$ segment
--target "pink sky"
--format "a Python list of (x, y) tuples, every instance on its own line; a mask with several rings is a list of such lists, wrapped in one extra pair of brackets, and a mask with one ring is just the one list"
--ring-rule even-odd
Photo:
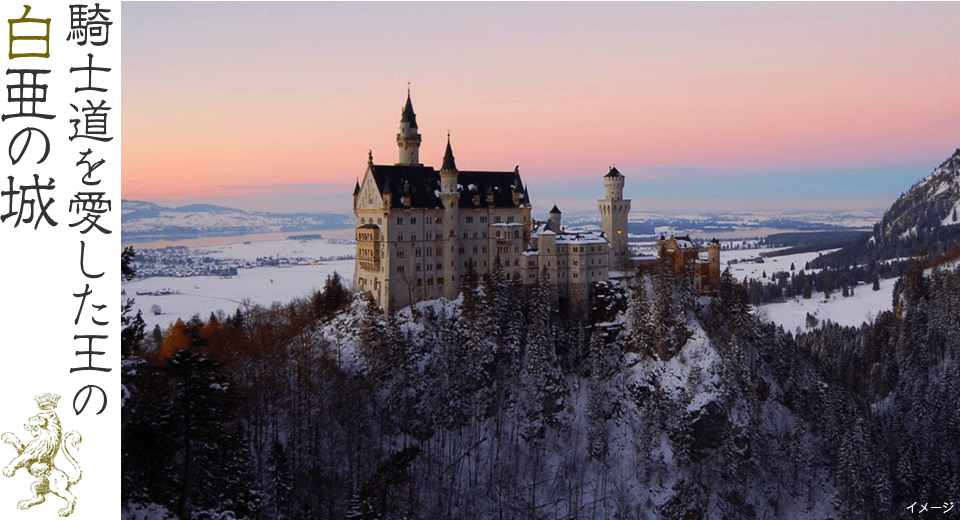
[(448, 128), (460, 168), (510, 170), (517, 164), (530, 187), (597, 178), (614, 162), (639, 191), (645, 180), (706, 170), (718, 176), (793, 176), (856, 169), (866, 183), (881, 184), (895, 196), (960, 146), (960, 5), (919, 3), (704, 3), (315, 4), (307, 3), (124, 3), (123, 7), (123, 197), (127, 199), (177, 199), (272, 194), (347, 195), (364, 170), (368, 148), (378, 163), (397, 162), (395, 136), (409, 80), (422, 139), (421, 163), (439, 165)]

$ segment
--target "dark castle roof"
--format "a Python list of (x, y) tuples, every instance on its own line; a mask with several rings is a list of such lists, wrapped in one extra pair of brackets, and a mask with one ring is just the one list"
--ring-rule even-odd
[[(402, 199), (405, 195), (410, 196), (410, 208), (442, 208), (443, 204), (438, 194), (440, 187), (440, 174), (433, 167), (406, 165), (372, 165), (371, 170), (379, 192), (384, 195), (391, 194), (391, 208), (405, 208)], [(516, 207), (513, 201), (513, 190), (521, 192), (519, 204), (529, 204), (530, 200), (518, 172), (473, 172), (459, 171), (457, 181), (461, 191), (458, 203), (459, 208), (490, 207), (487, 198), (487, 194), (493, 193), (493, 207), (507, 208)], [(475, 195), (479, 195), (479, 199), (475, 205)]]
[(561, 214), (561, 212), (555, 204), (549, 213), (552, 214)]
[[(471, 172), (459, 171), (458, 176), (458, 184), (463, 186), (459, 203), (459, 208), (486, 207), (490, 206), (487, 202), (487, 194), (493, 193), (493, 207), (507, 208), (516, 206), (513, 202), (513, 191), (522, 191), (519, 204), (529, 204), (529, 199), (518, 172)], [(480, 195), (478, 204), (474, 204), (474, 195)]]
[(408, 96), (405, 107), (402, 113), (401, 123), (405, 122), (409, 122), (411, 128), (418, 128), (417, 126), (415, 114), (412, 106), (412, 102), (408, 91)]
[(445, 154), (443, 160), (441, 170), (444, 171), (455, 171), (457, 170), (454, 157), (452, 151), (451, 142), (450, 144), (449, 133), (448, 135), (448, 142), (446, 148)]
[(623, 177), (623, 175), (615, 168), (617, 167), (611, 167), (610, 170), (604, 177)]

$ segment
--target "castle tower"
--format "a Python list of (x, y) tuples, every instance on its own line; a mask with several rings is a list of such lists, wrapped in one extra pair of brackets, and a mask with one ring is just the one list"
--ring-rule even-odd
[(421, 142), (421, 136), (418, 132), (415, 114), (412, 105), (409, 88), (408, 89), (408, 95), (405, 106), (402, 111), (400, 127), (400, 131), (397, 135), (397, 142), (399, 149), (399, 160), (398, 165), (413, 165), (420, 166), (419, 157), (419, 149)]
[(721, 246), (718, 240), (715, 238), (708, 243), (707, 250), (708, 272), (708, 284), (712, 290), (718, 290), (720, 281), (720, 256)]
[(558, 233), (562, 231), (561, 226), (561, 219), (562, 213), (555, 204), (549, 213), (549, 220), (550, 228), (554, 231)]
[(601, 229), (606, 236), (611, 246), (610, 251), (610, 261), (609, 265), (611, 270), (626, 270), (629, 266), (628, 228), (627, 224), (631, 201), (623, 199), (624, 176), (613, 166), (603, 178), (606, 194), (606, 198), (599, 201), (599, 208), (601, 216)]
[(440, 172), (441, 183), (440, 196), (444, 208), (443, 217), (443, 287), (443, 293), (445, 298), (452, 300), (456, 298), (459, 292), (458, 268), (459, 264), (457, 232), (459, 223), (459, 200), (460, 196), (457, 182), (458, 174), (448, 132), (448, 141)]

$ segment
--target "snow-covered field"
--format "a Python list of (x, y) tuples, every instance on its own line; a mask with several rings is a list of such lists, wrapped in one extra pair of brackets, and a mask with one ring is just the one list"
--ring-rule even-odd
[[(834, 292), (829, 299), (824, 299), (823, 293), (814, 293), (811, 299), (798, 298), (786, 302), (761, 305), (756, 311), (761, 317), (783, 326), (787, 330), (806, 329), (806, 314), (812, 314), (820, 325), (826, 320), (846, 326), (860, 326), (864, 321), (869, 322), (880, 312), (891, 309), (893, 287), (897, 279), (880, 280), (880, 291), (873, 291), (870, 284), (860, 285), (854, 288), (854, 295), (844, 298), (839, 291)], [(737, 259), (739, 263), (729, 265), (732, 273), (737, 280), (755, 278), (763, 281), (762, 274), (766, 272), (768, 281), (774, 272), (783, 271), (790, 272), (791, 262), (795, 267), (794, 274), (802, 270), (807, 262), (834, 250), (795, 254), (763, 259), (765, 263), (742, 262), (743, 259), (758, 257), (760, 252), (772, 250), (753, 250), (722, 251), (721, 256), (722, 269), (726, 269), (728, 260)], [(818, 273), (818, 269), (806, 269), (805, 274)]]
[(892, 309), (892, 294), (896, 279), (881, 279), (879, 291), (873, 291), (870, 284), (856, 286), (854, 295), (845, 298), (838, 292), (833, 293), (830, 298), (825, 300), (822, 293), (814, 293), (811, 299), (798, 298), (787, 302), (762, 305), (757, 311), (762, 317), (781, 325), (787, 330), (796, 331), (796, 329), (806, 330), (806, 316), (808, 312), (817, 319), (819, 325), (827, 320), (845, 326), (859, 326), (865, 322), (870, 322), (879, 312)]
[[(354, 259), (318, 262), (314, 265), (292, 265), (288, 267), (260, 267), (238, 270), (237, 276), (228, 278), (215, 276), (171, 277), (154, 277), (121, 283), (126, 297), (136, 299), (135, 309), (141, 310), (149, 332), (157, 324), (163, 330), (179, 318), (187, 321), (196, 313), (206, 320), (213, 311), (222, 310), (227, 314), (233, 313), (248, 298), (250, 304), (269, 306), (275, 302), (286, 303), (295, 298), (305, 297), (322, 288), (327, 276), (337, 271), (349, 289), (353, 277)], [(251, 241), (208, 247), (197, 248), (195, 253), (219, 259), (235, 259), (245, 261), (253, 261), (260, 257), (317, 259), (353, 255), (356, 250), (354, 244), (325, 239), (304, 241), (286, 240), (255, 242)], [(152, 295), (137, 295), (138, 292), (153, 292), (167, 289), (180, 294)], [(156, 315), (151, 312), (153, 305), (159, 305), (163, 313)]]
[(354, 243), (333, 243), (325, 239), (304, 241), (284, 240), (265, 242), (257, 242), (226, 245), (214, 248), (202, 248), (203, 255), (222, 260), (231, 259), (237, 259), (252, 261), (258, 258), (271, 256), (275, 258), (301, 259), (318, 259), (334, 257), (354, 256), (356, 247)]

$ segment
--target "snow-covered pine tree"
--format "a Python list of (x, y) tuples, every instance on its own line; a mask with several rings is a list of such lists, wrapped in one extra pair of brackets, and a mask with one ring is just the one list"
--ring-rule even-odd
[(268, 489), (269, 505), (273, 511), (276, 519), (280, 520), (288, 518), (292, 499), (292, 476), (285, 448), (278, 438), (274, 437), (270, 450), (267, 462)]
[(557, 366), (552, 333), (552, 297), (546, 268), (543, 268), (532, 290), (530, 316), (523, 367), (528, 396), (527, 401), (528, 432), (527, 439), (541, 439), (548, 424), (554, 422), (554, 415), (561, 409), (563, 402), (562, 379)]
[(606, 375), (608, 368), (606, 360), (606, 348), (599, 332), (595, 330), (591, 335), (589, 342), (590, 364), (591, 368), (588, 386), (589, 396), (587, 415), (587, 450), (591, 458), (601, 461), (605, 460), (608, 450), (608, 442), (609, 432), (606, 424), (608, 396), (606, 389)]
[(646, 284), (646, 277), (638, 275), (631, 283), (629, 293), (630, 297), (627, 320), (629, 333), (627, 342), (630, 349), (643, 355), (652, 358), (656, 357), (653, 349), (651, 329), (652, 319), (650, 315), (650, 307), (648, 303)]

